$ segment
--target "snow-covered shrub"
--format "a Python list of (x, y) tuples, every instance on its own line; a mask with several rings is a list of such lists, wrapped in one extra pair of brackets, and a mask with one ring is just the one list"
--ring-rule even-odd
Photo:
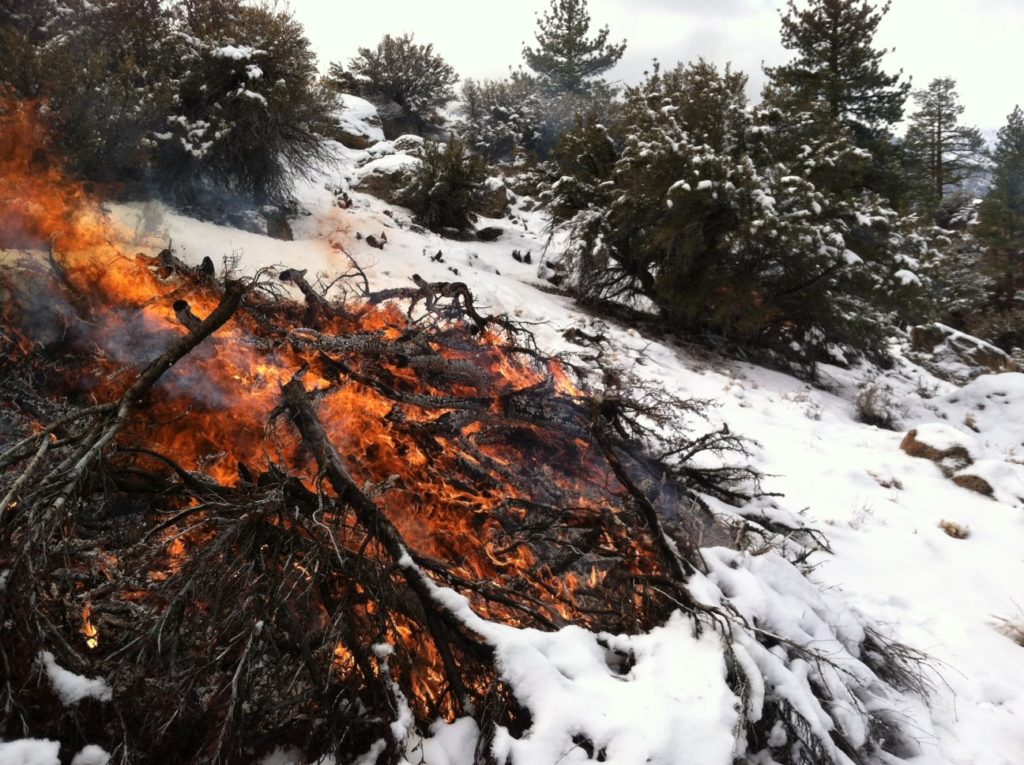
[(408, 117), (425, 124), (435, 118), (435, 111), (455, 97), (454, 86), (460, 77), (445, 59), (434, 51), (432, 44), (417, 44), (411, 33), (400, 36), (385, 35), (375, 48), (359, 48), (358, 55), (350, 60), (347, 71), (337, 62), (330, 66), (330, 77), (338, 88), (363, 96), (382, 96), (398, 105)]
[(299, 23), (286, 12), (238, 4), (230, 13), (205, 16), (189, 13), (181, 21), (182, 71), (178, 76), (173, 105), (161, 131), (155, 134), (157, 179), (176, 198), (189, 202), (201, 200), (209, 188), (232, 192), (257, 201), (279, 202), (286, 194), (294, 175), (306, 173), (330, 156), (323, 137), (332, 103), (326, 90), (319, 85), (315, 57)]
[(55, 3), (24, 3), (20, 13), (0, 15), (0, 47), (4, 52), (0, 66), (0, 88), (7, 85), (15, 97), (47, 99), (45, 114), (56, 144), (72, 171), (94, 180), (130, 182), (144, 177), (147, 165), (146, 137), (157, 124), (170, 95), (167, 80), (159, 75), (175, 58), (169, 37), (172, 16), (157, 0), (101, 0), (70, 7)]
[(540, 130), (544, 117), (544, 100), (531, 78), (514, 75), (510, 78), (499, 80), (466, 80), (461, 91), (461, 113), (463, 121), (458, 127), (459, 133), (471, 148), (489, 161), (510, 159), (519, 151), (533, 153), (541, 136)]
[(411, 209), (420, 223), (433, 230), (448, 228), (462, 230), (468, 228), (472, 220), (472, 215), (481, 202), (486, 176), (486, 170), (483, 160), (478, 156), (469, 153), (464, 141), (454, 140), (443, 146), (431, 143), (425, 145), (422, 161), (414, 171), (408, 185), (399, 192), (399, 201)]
[(861, 353), (883, 357), (887, 328), (923, 289), (912, 259), (898, 257), (906, 243), (898, 232), (899, 218), (880, 198), (867, 192), (838, 196), (815, 183), (823, 165), (835, 169), (870, 162), (870, 157), (839, 136), (808, 147), (794, 163), (775, 157), (773, 123), (764, 114), (745, 110), (743, 77), (701, 61), (663, 75), (656, 69), (641, 86), (629, 91), (621, 120), (611, 125), (582, 124), (562, 143), (563, 176), (552, 188), (550, 207), (556, 222), (567, 224), (571, 237), (568, 260), (580, 298), (652, 304), (674, 330), (717, 337), (729, 344), (766, 349), (792, 364), (808, 366), (817, 359)]
[[(14, 90), (17, 96), (46, 98), (48, 126), (73, 169), (84, 178), (121, 183), (128, 192), (158, 187), (176, 201), (193, 202), (215, 190), (219, 199), (238, 198), (259, 202), (278, 202), (286, 195), (295, 174), (305, 172), (329, 157), (322, 134), (331, 104), (319, 84), (315, 58), (299, 24), (286, 12), (237, 0), (98, 0), (84, 4), (41, 3), (34, 14), (18, 14), (19, 23), (0, 22), (4, 40), (10, 38), (29, 73)], [(16, 78), (10, 68), (0, 65), (0, 87)]]

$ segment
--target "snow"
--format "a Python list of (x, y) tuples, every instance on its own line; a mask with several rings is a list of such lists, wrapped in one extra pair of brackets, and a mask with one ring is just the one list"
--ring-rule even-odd
[(416, 158), (406, 154), (390, 154), (371, 161), (360, 168), (357, 172), (357, 177), (364, 177), (376, 173), (382, 173), (388, 175), (398, 172), (402, 172), (416, 167), (421, 162)]
[(87, 698), (92, 698), (102, 701), (110, 701), (112, 697), (112, 689), (101, 679), (84, 677), (71, 672), (59, 666), (53, 654), (47, 651), (42, 651), (39, 656), (40, 660), (53, 687), (65, 706), (71, 706)]
[(59, 754), (60, 744), (56, 741), (32, 739), (20, 739), (15, 741), (5, 742), (0, 741), (0, 765), (60, 765)]
[(110, 762), (111, 757), (105, 750), (98, 746), (94, 745), (88, 745), (75, 755), (71, 762), (71, 765), (106, 765)]
[(211, 55), (218, 58), (223, 58), (235, 60), (247, 60), (258, 54), (264, 53), (264, 51), (258, 50), (250, 46), (244, 46), (227, 45), (212, 50)]
[(894, 276), (904, 286), (912, 285), (921, 286), (922, 283), (919, 277), (914, 273), (906, 269), (901, 269), (895, 272)]
[(340, 127), (348, 132), (366, 137), (371, 143), (382, 142), (385, 138), (376, 108), (369, 101), (350, 94), (340, 94), (339, 99), (341, 108), (335, 116)]
[[(563, 240), (556, 236), (545, 254), (545, 220), (536, 212), (517, 212), (520, 222), (498, 221), (505, 233), (499, 242), (455, 242), (412, 228), (408, 211), (354, 191), (352, 209), (338, 210), (324, 184), (341, 185), (367, 171), (390, 172), (417, 161), (385, 141), (369, 151), (340, 149), (343, 165), (298, 189), (299, 202), (311, 213), (293, 220), (294, 242), (282, 242), (164, 212), (164, 231), (187, 262), (241, 253), (247, 271), (277, 264), (336, 274), (349, 266), (342, 247), (365, 268), (375, 289), (409, 285), (414, 272), (429, 280), (464, 280), (488, 312), (505, 311), (534, 326), (539, 346), (585, 365), (587, 352), (561, 337), (570, 326), (604, 336), (603, 357), (681, 395), (712, 399), (718, 404), (711, 423), (752, 439), (750, 460), (765, 476), (764, 489), (783, 496), (762, 498), (737, 512), (770, 519), (795, 533), (805, 527), (824, 533), (832, 550), (811, 553), (812, 576), (806, 579), (777, 554), (751, 555), (720, 548), (703, 550), (710, 572), (691, 581), (690, 592), (703, 603), (731, 602), (747, 620), (795, 644), (821, 647), (835, 659), (835, 667), (784, 659), (737, 629), (726, 640), (710, 629), (695, 637), (692, 623), (681, 615), (643, 635), (597, 635), (573, 626), (549, 634), (485, 622), (473, 613), (464, 597), (436, 587), (434, 597), (496, 649), (502, 675), (534, 722), (521, 737), (500, 730), (492, 754), (506, 765), (551, 765), (589, 759), (572, 737), (583, 736), (612, 763), (731, 763), (736, 752), (733, 731), (742, 714), (754, 721), (772, 698), (785, 698), (824, 737), (834, 723), (854, 742), (866, 736), (860, 705), (888, 708), (918, 734), (914, 765), (1019, 765), (1024, 747), (1024, 651), (995, 627), (997, 618), (1020, 618), (1024, 577), (1024, 373), (985, 375), (962, 387), (937, 378), (901, 355), (893, 369), (822, 367), (822, 388), (781, 373), (652, 340), (629, 327), (591, 317), (557, 294), (541, 290), (545, 258), (556, 255)], [(938, 675), (928, 674), (934, 688), (929, 700), (874, 685), (855, 644), (868, 626), (931, 656)], [(471, 718), (436, 723), (421, 737), (396, 717), (406, 737), (407, 761), (420, 765), (469, 765), (480, 734)], [(975, 462), (965, 470), (992, 483), (992, 498), (956, 487), (933, 463), (902, 453), (899, 442), (912, 427), (933, 446), (965, 445)], [(868, 381), (886, 385), (899, 405), (900, 433), (859, 423), (852, 399)], [(744, 701), (735, 697), (724, 680), (729, 651), (751, 686)], [(937, 527), (944, 519), (971, 527), (969, 539), (952, 539)], [(622, 676), (609, 659), (612, 648), (631, 654), (636, 663)], [(383, 231), (389, 236), (385, 250), (375, 250), (354, 235)], [(813, 682), (834, 694), (829, 711), (807, 692)], [(863, 679), (865, 698), (850, 698), (841, 679)], [(113, 215), (130, 224), (140, 207), (117, 204)], [(535, 253), (534, 266), (512, 261), (511, 250)], [(787, 735), (780, 728), (769, 735), (776, 744)], [(714, 503), (722, 514), (738, 511)], [(440, 249), (444, 263), (429, 260)]]

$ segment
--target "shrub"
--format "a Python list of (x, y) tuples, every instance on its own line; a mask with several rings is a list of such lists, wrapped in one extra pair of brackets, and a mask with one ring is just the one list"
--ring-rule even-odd
[(942, 531), (952, 538), (960, 540), (964, 540), (970, 538), (970, 532), (969, 528), (956, 522), (947, 520), (943, 520), (937, 525)]
[(1024, 612), (1015, 618), (1009, 618), (997, 617), (996, 622), (998, 631), (1015, 642), (1019, 646), (1024, 647)]
[(531, 78), (519, 74), (504, 80), (466, 80), (461, 91), (461, 114), (464, 122), (458, 128), (461, 136), (474, 151), (490, 161), (509, 159), (519, 152), (535, 154), (541, 136), (545, 103)]
[(904, 414), (904, 410), (891, 387), (877, 382), (867, 382), (860, 387), (854, 401), (858, 419), (862, 423), (889, 430), (898, 430), (900, 426), (900, 416)]
[(323, 137), (331, 107), (330, 93), (318, 83), (315, 58), (298, 22), (288, 14), (267, 8), (237, 5), (232, 14), (216, 18), (190, 16), (183, 44), (184, 71), (178, 77), (173, 110), (167, 115), (163, 133), (158, 134), (157, 177), (171, 195), (187, 203), (202, 201), (210, 190), (226, 190), (258, 202), (279, 202), (287, 195), (293, 176), (307, 173), (331, 156)]
[(176, 201), (192, 202), (211, 192), (259, 202), (278, 201), (285, 197), (295, 174), (307, 171), (328, 157), (325, 141), (319, 136), (329, 109), (325, 91), (319, 87), (315, 59), (297, 21), (270, 6), (249, 6), (238, 0), (97, 0), (65, 7), (61, 4), (33, 3), (31, 12), (0, 22), (0, 37), (13, 41), (15, 54), (0, 64), (0, 83), (12, 86), (19, 95), (46, 97), (48, 122), (76, 172), (91, 180), (114, 181), (149, 191), (152, 183)]
[(843, 359), (859, 352), (883, 360), (888, 326), (923, 288), (911, 258), (900, 253), (913, 244), (899, 234), (899, 217), (872, 194), (838, 195), (822, 190), (813, 180), (821, 165), (833, 168), (869, 161), (865, 154), (840, 137), (808, 146), (799, 164), (787, 164), (774, 157), (771, 115), (745, 111), (742, 76), (700, 62), (663, 75), (656, 69), (640, 87), (628, 91), (620, 119), (607, 125), (584, 121), (566, 137), (560, 152), (563, 178), (554, 185), (549, 206), (557, 221), (567, 222), (571, 237), (567, 258), (579, 297), (653, 306), (673, 330), (713, 337), (730, 345), (765, 349), (788, 364), (812, 371), (817, 358)]
[(330, 74), (335, 82), (362, 95), (378, 94), (394, 101), (410, 116), (417, 118), (424, 123), (434, 118), (436, 109), (456, 97), (453, 87), (459, 79), (453, 68), (439, 55), (435, 53), (431, 44), (416, 44), (411, 33), (398, 37), (385, 35), (375, 49), (360, 48), (357, 56), (350, 60), (348, 73), (338, 64), (332, 64)]
[(421, 163), (417, 168), (408, 184), (400, 193), (400, 202), (411, 209), (419, 222), (433, 230), (448, 228), (463, 230), (470, 226), (473, 213), (481, 204), (486, 171), (485, 164), (480, 157), (469, 153), (464, 142), (454, 139), (442, 147), (432, 143), (426, 145)]

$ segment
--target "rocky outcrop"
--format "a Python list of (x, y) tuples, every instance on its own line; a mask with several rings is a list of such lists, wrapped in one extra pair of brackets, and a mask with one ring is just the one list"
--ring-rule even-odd
[(953, 382), (966, 383), (984, 374), (1019, 371), (1017, 365), (1009, 355), (996, 346), (942, 324), (937, 323), (913, 327), (910, 332), (911, 358), (942, 379)]
[(373, 195), (391, 204), (397, 204), (399, 193), (407, 184), (411, 175), (421, 160), (407, 154), (390, 154), (370, 162), (358, 169), (353, 188), (361, 192)]
[(498, 178), (487, 178), (477, 211), (482, 217), (492, 218), (503, 218), (508, 214), (510, 204), (513, 198), (505, 184)]

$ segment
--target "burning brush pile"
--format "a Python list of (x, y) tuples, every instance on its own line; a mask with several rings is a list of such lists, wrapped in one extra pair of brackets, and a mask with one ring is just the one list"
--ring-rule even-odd
[[(713, 763), (768, 756), (779, 762), (868, 762), (915, 753), (904, 716), (914, 713), (906, 691), (923, 691), (917, 655), (885, 641), (794, 567), (822, 544), (810, 531), (711, 513), (708, 504), (744, 504), (757, 476), (707, 455), (742, 454), (743, 442), (724, 430), (695, 435), (687, 426), (708, 406), (647, 387), (620, 370), (580, 369), (540, 352), (527, 330), (503, 316), (483, 315), (464, 283), (426, 283), (376, 292), (358, 269), (325, 286), (292, 268), (240, 277), (227, 266), (183, 264), (172, 251), (128, 256), (88, 195), (51, 165), (30, 108), (7, 106), (0, 127), (0, 635), (0, 738), (54, 738), (68, 757), (89, 743), (101, 746), (118, 762), (254, 762), (278, 748), (349, 763), (429, 762), (444, 741), (459, 737), (464, 761), (539, 765), (565, 758), (615, 762)], [(67, 671), (95, 679), (101, 691), (67, 698)]]

